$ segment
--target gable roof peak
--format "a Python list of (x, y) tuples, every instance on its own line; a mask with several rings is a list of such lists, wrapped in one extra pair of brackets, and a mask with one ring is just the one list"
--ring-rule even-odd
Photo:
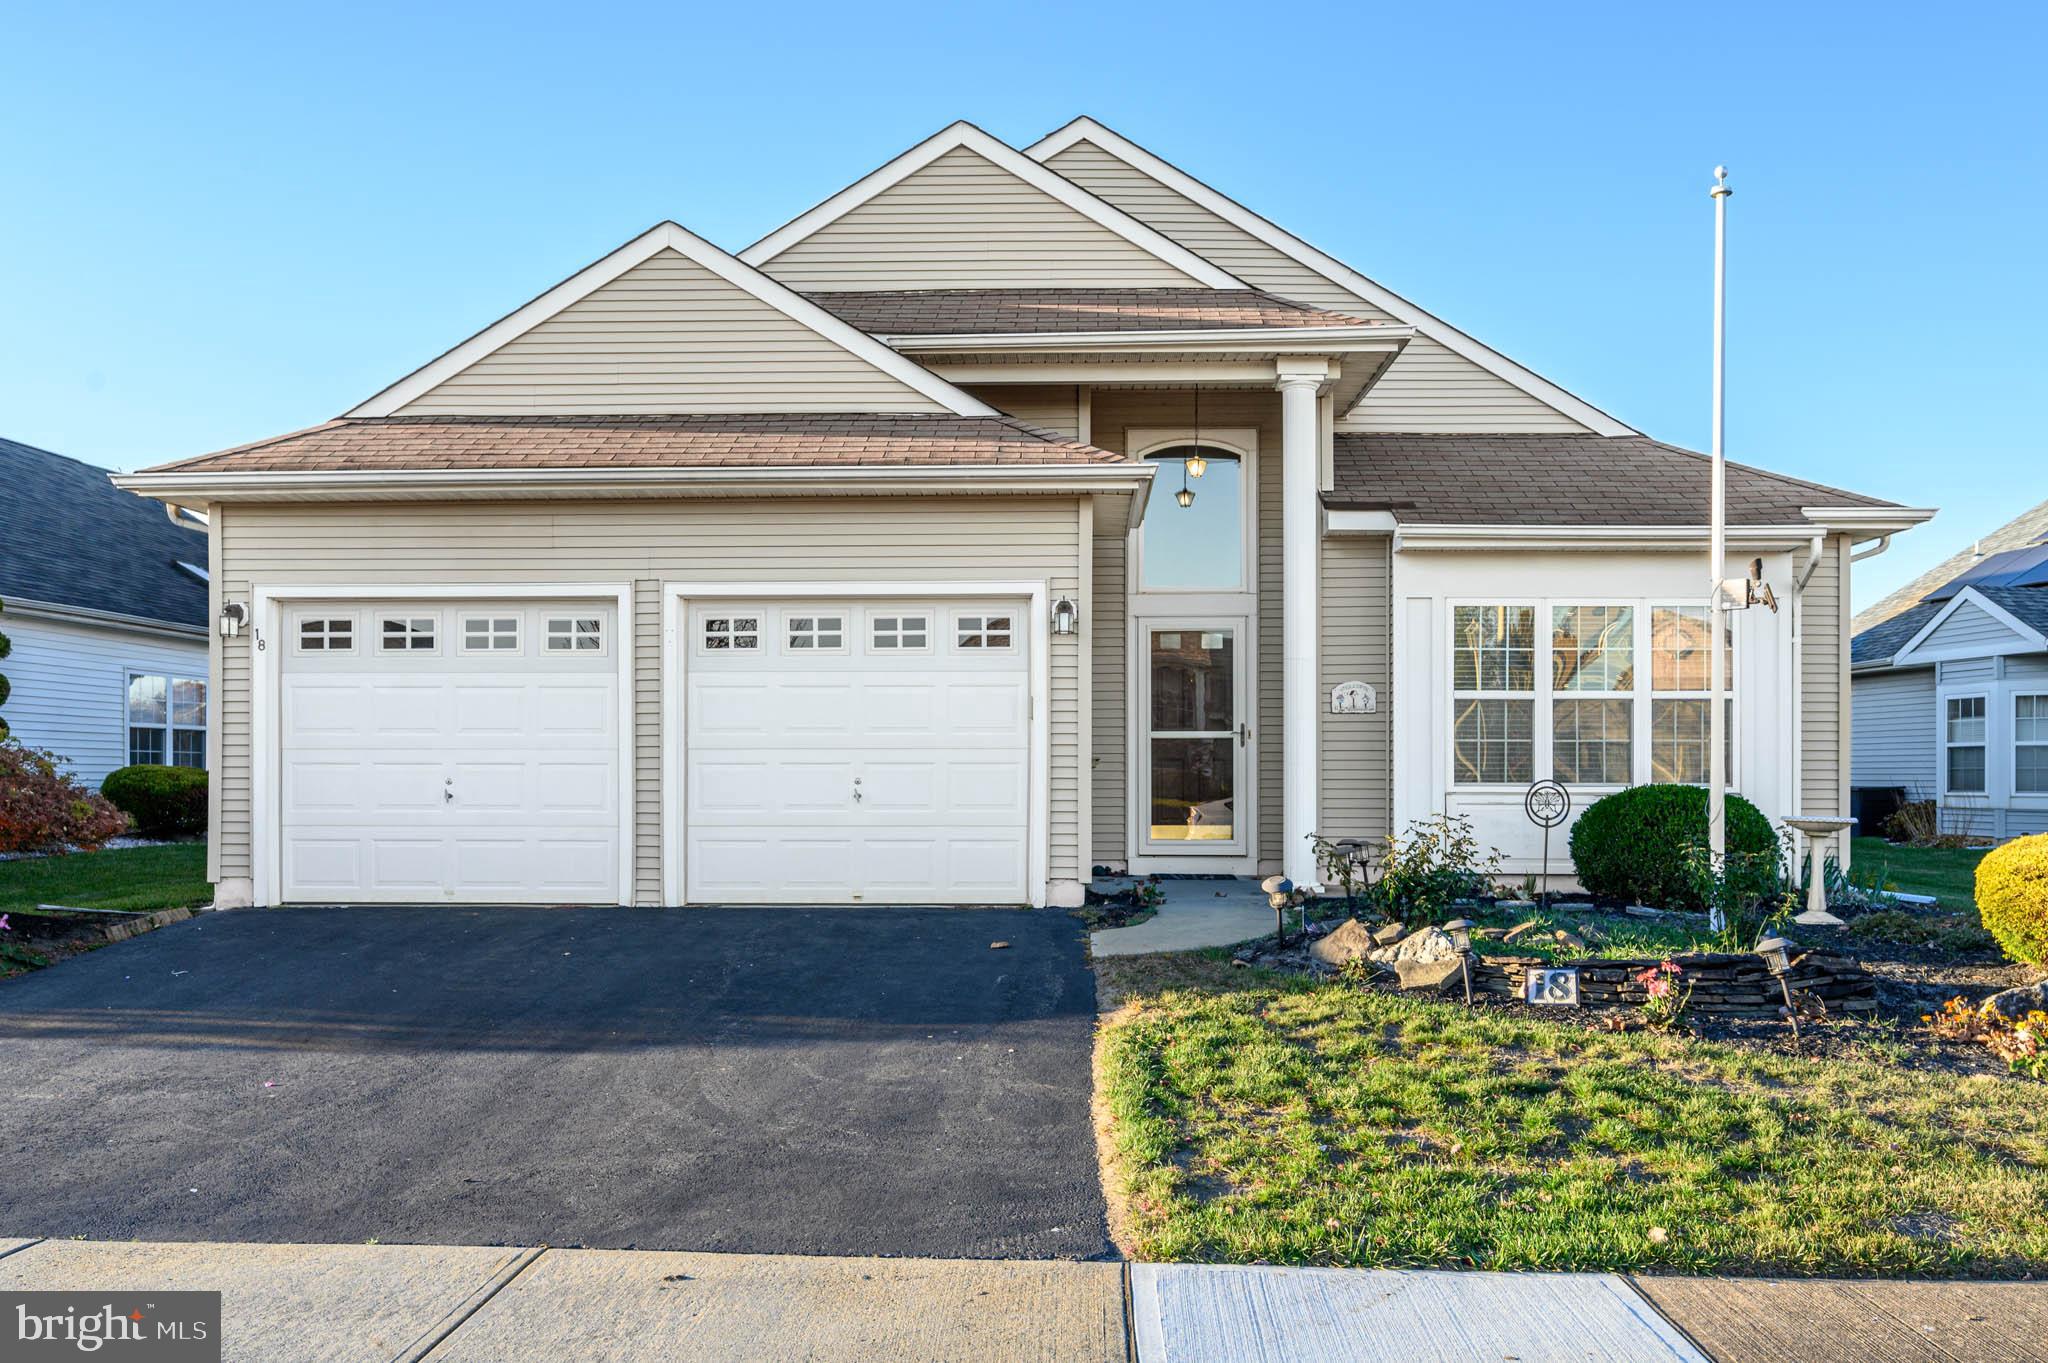
[(759, 267), (950, 152), (966, 148), (1207, 287), (1241, 289), (1245, 283), (1203, 257), (963, 118), (950, 124), (739, 252), (739, 260)]
[(740, 258), (725, 251), (672, 220), (663, 220), (342, 415), (352, 418), (388, 416), (663, 251), (674, 251), (957, 415), (994, 416), (994, 409), (822, 308)]

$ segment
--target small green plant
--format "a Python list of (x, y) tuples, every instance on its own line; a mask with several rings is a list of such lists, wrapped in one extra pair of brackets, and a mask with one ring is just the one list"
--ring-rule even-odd
[(1358, 844), (1352, 840), (1333, 840), (1318, 834), (1309, 834), (1313, 854), (1326, 889), (1334, 888), (1343, 891), (1347, 910), (1355, 915), (1361, 907), (1371, 884), (1365, 858), (1360, 855)]
[[(1800, 901), (1798, 884), (1783, 873), (1785, 862), (1776, 843), (1767, 843), (1761, 851), (1731, 851), (1717, 860), (1703, 844), (1689, 844), (1684, 850), (1684, 864), (1691, 881), (1691, 897), (1711, 915), (1718, 909), (1723, 923), (1716, 935), (1716, 946), (1728, 952), (1747, 952), (1795, 912)], [(1788, 836), (1786, 854), (1791, 852)]]
[(1484, 894), (1498, 872), (1502, 854), (1495, 848), (1482, 849), (1466, 816), (1440, 814), (1413, 822), (1405, 833), (1389, 839), (1370, 898), (1378, 909), (1409, 924), (1438, 923), (1446, 920), (1455, 901)]
[(150, 838), (170, 839), (200, 835), (207, 830), (208, 778), (204, 769), (146, 764), (123, 767), (109, 774), (100, 787), (106, 798), (132, 818), (139, 833)]
[[(1704, 848), (1707, 834), (1707, 796), (1703, 787), (1655, 783), (1609, 794), (1586, 808), (1572, 828), (1569, 844), (1576, 875), (1587, 892), (1599, 899), (1694, 911), (1708, 908), (1690, 849)], [(1777, 840), (1769, 820), (1749, 801), (1731, 793), (1726, 800), (1726, 848), (1730, 857), (1776, 856)]]
[(1683, 969), (1674, 961), (1667, 958), (1658, 965), (1639, 972), (1634, 976), (1635, 982), (1644, 989), (1646, 996), (1641, 1012), (1644, 1024), (1653, 1030), (1676, 1031), (1686, 1027), (1689, 1002), (1693, 986), (1689, 980), (1680, 986)]
[(2010, 1071), (2048, 1081), (2048, 1013), (2035, 1009), (2019, 1020), (2009, 1019), (1992, 1009), (1974, 1008), (1960, 997), (1949, 1000), (1937, 1013), (1921, 1017), (1935, 1036), (1945, 1039), (1973, 1042), (1984, 1046), (2006, 1062)]
[(1134, 903), (1139, 908), (1156, 910), (1164, 904), (1165, 893), (1162, 885), (1155, 879), (1146, 879), (1135, 882), (1132, 889)]

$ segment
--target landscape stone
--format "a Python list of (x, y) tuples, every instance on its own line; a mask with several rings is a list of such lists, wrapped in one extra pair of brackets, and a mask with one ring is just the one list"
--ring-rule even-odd
[(1330, 967), (1338, 967), (1368, 954), (1373, 948), (1374, 937), (1365, 926), (1356, 919), (1350, 919), (1310, 945), (1310, 953), (1315, 959)]
[(1624, 913), (1631, 916), (1646, 918), (1660, 918), (1665, 916), (1665, 911), (1642, 905), (1629, 905), (1624, 908)]
[(1522, 923), (1504, 933), (1501, 940), (1511, 942), (1519, 940), (1541, 926), (1541, 921), (1532, 919)]
[(1382, 946), (1372, 952), (1369, 958), (1375, 961), (1395, 963), (1405, 961), (1426, 962), (1457, 958), (1460, 954), (1446, 933), (1432, 926), (1420, 929), (1393, 946)]
[(1560, 945), (1570, 949), (1584, 951), (1587, 947), (1587, 941), (1577, 934), (1566, 930), (1557, 930), (1553, 935), (1556, 942)]
[(2014, 1021), (2022, 1020), (2030, 1011), (2048, 1012), (2048, 979), (2033, 984), (2005, 990), (1989, 996), (1980, 1007), (1980, 1011), (1988, 1015), (1994, 1013)]
[(1399, 960), (1394, 963), (1401, 990), (1439, 990), (1461, 982), (1463, 963), (1461, 959), (1454, 958), (1424, 961), (1412, 960)]
[(1377, 945), (1388, 946), (1400, 941), (1405, 934), (1405, 925), (1398, 922), (1385, 924), (1371, 933), (1372, 939)]
[(1478, 927), (1471, 930), (1471, 936), (1477, 940), (1504, 941), (1508, 930), (1501, 927)]

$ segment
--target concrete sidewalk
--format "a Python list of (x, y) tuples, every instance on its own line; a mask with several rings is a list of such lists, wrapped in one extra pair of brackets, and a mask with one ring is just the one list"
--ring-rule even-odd
[(520, 1248), (0, 1240), (0, 1290), (218, 1289), (224, 1293), (225, 1359), (243, 1363), (637, 1363), (816, 1360), (820, 1363), (1010, 1363), (1501, 1363), (2032, 1363), (2048, 1359), (2048, 1283), (1871, 1282), (1637, 1278), (1608, 1274), (1530, 1274), (982, 1260), (881, 1259)]

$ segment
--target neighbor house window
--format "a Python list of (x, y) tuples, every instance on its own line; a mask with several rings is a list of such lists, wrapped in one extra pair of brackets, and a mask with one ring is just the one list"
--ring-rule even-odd
[(2023, 694), (2014, 697), (2014, 792), (2024, 794), (2048, 794), (2048, 694)]
[(1633, 693), (1635, 688), (1635, 610), (1627, 605), (1559, 605), (1551, 610), (1552, 762), (1554, 779), (1570, 784), (1628, 784), (1632, 770)]
[(1946, 703), (1945, 722), (1946, 791), (1957, 794), (1978, 794), (1986, 791), (1986, 700), (1984, 696), (1951, 697)]
[(1242, 461), (1238, 455), (1207, 446), (1181, 445), (1146, 455), (1146, 460), (1157, 468), (1140, 535), (1141, 587), (1148, 590), (1246, 591), (1244, 576), (1245, 493)]
[(520, 618), (516, 616), (467, 616), (462, 621), (462, 651), (466, 653), (485, 652), (517, 652), (520, 648)]
[(925, 650), (929, 644), (929, 619), (924, 614), (876, 616), (871, 618), (871, 648), (878, 651)]
[(130, 674), (127, 693), (128, 759), (131, 764), (171, 765), (200, 768), (206, 765), (207, 681), (161, 674)]
[(1525, 783), (1532, 779), (1534, 766), (1535, 652), (1535, 611), (1532, 606), (1484, 605), (1453, 608), (1452, 664), (1454, 731), (1454, 781), (1459, 784)]
[(836, 651), (844, 647), (844, 618), (840, 616), (811, 616), (791, 615), (787, 621), (787, 637), (789, 649), (803, 651), (829, 650)]
[(353, 651), (353, 617), (301, 618), (298, 627), (298, 648), (304, 652), (332, 652)]
[[(1709, 730), (1710, 640), (1707, 606), (1658, 606), (1651, 609), (1650, 654), (1650, 781), (1661, 783), (1704, 784), (1708, 779)], [(1724, 691), (1727, 718), (1724, 733), (1728, 773), (1733, 776), (1734, 653), (1732, 629), (1726, 632)]]
[(710, 651), (753, 650), (759, 647), (759, 617), (715, 616), (704, 619), (703, 636), (703, 647)]
[(381, 622), (379, 644), (383, 651), (433, 652), (436, 648), (437, 624), (435, 617), (384, 617)]
[(960, 649), (1008, 649), (1012, 642), (1012, 617), (1005, 615), (966, 615), (958, 618), (956, 624), (956, 643)]
[(601, 617), (571, 616), (567, 617), (549, 617), (546, 622), (545, 647), (548, 652), (602, 652), (604, 645), (604, 623)]

